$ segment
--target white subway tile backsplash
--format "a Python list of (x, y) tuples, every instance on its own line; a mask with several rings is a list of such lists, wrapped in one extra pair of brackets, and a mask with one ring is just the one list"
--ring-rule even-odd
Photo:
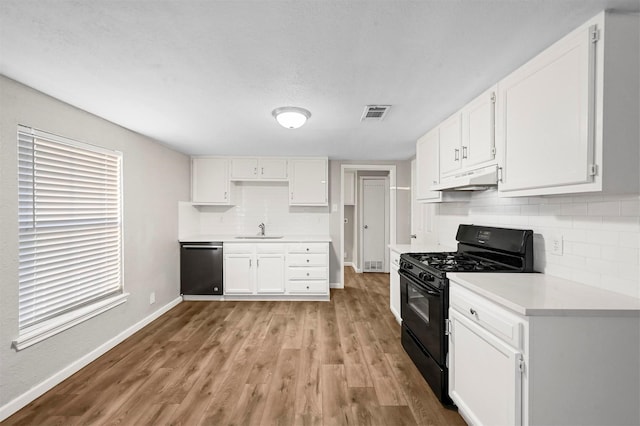
[(259, 232), (258, 224), (265, 222), (267, 234), (285, 235), (329, 235), (329, 210), (325, 207), (290, 207), (288, 199), (288, 185), (279, 184), (249, 183), (236, 183), (236, 194), (238, 201), (237, 206), (216, 206), (194, 207), (187, 203), (179, 203), (179, 235), (184, 236), (196, 234), (217, 235), (228, 235), (232, 234), (245, 235), (253, 235)]
[(640, 200), (625, 200), (620, 202), (620, 216), (640, 216)]
[(588, 216), (620, 216), (620, 202), (616, 201), (604, 201), (600, 202), (588, 202)]
[[(636, 194), (624, 195), (582, 194), (569, 196), (563, 195), (535, 197), (500, 198), (495, 190), (473, 193), (467, 203), (440, 204), (436, 210), (434, 229), (441, 244), (456, 246), (455, 235), (459, 223), (472, 223), (481, 225), (531, 229), (535, 232), (534, 245), (534, 264), (537, 271), (640, 298), (640, 197)], [(550, 245), (553, 237), (562, 236), (564, 246), (562, 255), (551, 254)]]
[(587, 233), (587, 241), (590, 243), (605, 245), (617, 246), (619, 243), (619, 233), (613, 231), (591, 230)]
[(621, 247), (636, 248), (640, 248), (640, 233), (636, 232), (619, 232), (619, 243)]

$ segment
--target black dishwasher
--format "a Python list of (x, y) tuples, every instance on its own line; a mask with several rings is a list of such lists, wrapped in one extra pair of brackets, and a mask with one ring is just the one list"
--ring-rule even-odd
[(180, 262), (181, 294), (186, 295), (223, 295), (223, 244), (211, 242), (203, 243), (182, 242), (181, 245)]

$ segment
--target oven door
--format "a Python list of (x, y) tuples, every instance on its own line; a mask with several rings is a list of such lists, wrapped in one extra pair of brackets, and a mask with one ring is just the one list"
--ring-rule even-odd
[(445, 295), (444, 291), (419, 282), (400, 270), (401, 293), (401, 313), (403, 323), (417, 339), (420, 344), (439, 365), (444, 366), (446, 358), (445, 323)]

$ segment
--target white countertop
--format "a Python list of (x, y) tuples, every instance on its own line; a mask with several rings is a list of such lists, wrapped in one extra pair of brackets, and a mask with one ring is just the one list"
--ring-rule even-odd
[(548, 275), (532, 273), (448, 273), (447, 278), (480, 295), (521, 315), (537, 316), (640, 316), (640, 299), (628, 296)]
[(455, 249), (437, 244), (423, 244), (419, 245), (403, 244), (389, 244), (390, 250), (400, 254), (405, 253), (415, 253), (436, 252), (455, 251)]
[(179, 238), (179, 242), (224, 242), (228, 243), (232, 242), (237, 243), (255, 243), (259, 242), (264, 243), (274, 243), (307, 242), (331, 242), (331, 237), (327, 235), (285, 235), (281, 238), (254, 238), (236, 238), (239, 236), (237, 235), (195, 235)]

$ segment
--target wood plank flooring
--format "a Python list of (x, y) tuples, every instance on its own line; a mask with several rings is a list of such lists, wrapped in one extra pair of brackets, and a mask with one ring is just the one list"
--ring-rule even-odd
[(8, 425), (386, 425), (465, 425), (457, 412), (442, 407), (400, 345), (400, 329), (389, 309), (388, 274), (356, 274), (348, 267), (345, 274), (345, 290), (331, 290), (331, 302), (184, 302), (3, 422)]

